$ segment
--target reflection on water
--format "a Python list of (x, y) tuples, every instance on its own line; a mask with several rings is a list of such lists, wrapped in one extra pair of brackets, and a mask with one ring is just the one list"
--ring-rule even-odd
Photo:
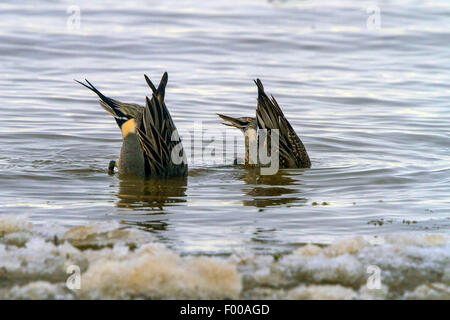
[(168, 179), (154, 179), (150, 180), (134, 179), (122, 179), (119, 183), (119, 190), (117, 197), (116, 206), (119, 208), (132, 210), (132, 212), (146, 217), (142, 219), (131, 218), (124, 218), (121, 223), (127, 225), (131, 225), (150, 232), (155, 232), (166, 231), (169, 224), (164, 209), (167, 206), (172, 206), (186, 202), (187, 177), (176, 177)]
[(180, 178), (164, 179), (154, 179), (150, 180), (134, 179), (125, 179), (120, 181), (119, 186), (119, 191), (117, 195), (118, 199), (116, 206), (120, 208), (135, 209), (135, 210), (144, 209), (150, 209), (162, 211), (164, 207), (180, 203), (186, 202), (186, 197), (187, 177), (178, 177)]
[[(143, 230), (154, 233), (155, 232), (163, 231), (167, 231), (168, 225), (169, 227), (168, 219), (166, 218), (164, 219), (159, 219), (143, 221), (138, 221), (122, 220), (121, 222), (122, 224), (134, 226)], [(165, 238), (164, 234), (161, 238)]]
[[(246, 186), (242, 188), (242, 192), (254, 199), (250, 200), (243, 200), (243, 205), (248, 206), (253, 206), (259, 208), (283, 206), (283, 205), (292, 206), (299, 206), (303, 205), (307, 202), (306, 198), (299, 196), (301, 193), (301, 188), (299, 188), (299, 181), (295, 180), (288, 175), (288, 171), (281, 170), (275, 175), (259, 175), (259, 169), (253, 169), (249, 168), (240, 178), (245, 182)], [(285, 186), (293, 186), (290, 188)]]

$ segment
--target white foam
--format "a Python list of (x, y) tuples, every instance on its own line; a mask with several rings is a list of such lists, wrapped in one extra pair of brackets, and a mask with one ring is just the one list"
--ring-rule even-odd
[(200, 257), (182, 257), (159, 245), (150, 244), (140, 248), (135, 252), (129, 252), (119, 258), (111, 256), (98, 260), (92, 263), (82, 277), (82, 296), (90, 298), (127, 298), (131, 297), (168, 299), (172, 298), (207, 299), (215, 299), (238, 298), (241, 288), (240, 277), (235, 266), (221, 259)]
[(28, 231), (32, 228), (32, 224), (30, 223), (28, 219), (28, 215), (0, 215), (0, 237), (1, 237), (7, 234), (12, 233), (23, 231)]
[(33, 300), (52, 299), (65, 300), (72, 299), (73, 295), (69, 291), (63, 284), (54, 284), (44, 281), (38, 281), (34, 282), (31, 282), (23, 286), (14, 285), (12, 288), (0, 290), (0, 298), (5, 299), (22, 299)]
[(309, 285), (311, 286), (300, 285), (300, 286), (288, 292), (287, 299), (302, 300), (349, 300), (358, 298), (358, 293), (351, 289), (338, 285)]
[(407, 292), (403, 295), (405, 299), (414, 299), (421, 300), (425, 299), (440, 300), (450, 300), (450, 285), (442, 283), (429, 283), (425, 284), (419, 286), (411, 292)]

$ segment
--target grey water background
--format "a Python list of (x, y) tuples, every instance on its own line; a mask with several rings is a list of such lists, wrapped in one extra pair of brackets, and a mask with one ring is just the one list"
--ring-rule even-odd
[[(446, 1), (267, 1), (260, 0), (228, 1), (1, 1), (0, 6), (0, 79), (1, 116), (0, 137), (0, 214), (29, 214), (36, 225), (55, 222), (70, 226), (113, 220), (154, 233), (157, 240), (183, 253), (227, 253), (241, 248), (264, 253), (286, 251), (304, 242), (327, 243), (344, 236), (385, 234), (397, 232), (448, 232), (450, 223), (450, 109), (450, 3)], [(72, 80), (87, 78), (107, 95), (123, 101), (143, 103), (150, 91), (143, 78), (144, 72), (157, 82), (164, 71), (168, 71), (167, 105), (184, 140), (197, 122), (206, 130), (222, 135), (225, 129), (216, 113), (238, 116), (253, 116), (256, 105), (256, 88), (252, 80), (259, 76), (268, 92), (274, 95), (307, 148), (313, 164), (312, 169), (282, 170), (275, 176), (260, 176), (239, 166), (211, 164), (207, 157), (190, 163), (190, 173), (186, 183), (179, 181), (164, 183), (121, 180), (107, 174), (107, 162), (118, 157), (122, 136), (113, 119), (100, 108), (94, 95)], [(380, 26), (375, 25), (374, 7), (380, 10)], [(79, 29), (73, 15), (80, 9)]]

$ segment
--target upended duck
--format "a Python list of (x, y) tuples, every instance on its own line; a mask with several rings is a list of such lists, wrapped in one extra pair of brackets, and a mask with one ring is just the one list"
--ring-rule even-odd
[(99, 102), (103, 109), (113, 116), (122, 132), (123, 143), (118, 161), (110, 161), (109, 172), (114, 172), (114, 167), (117, 167), (119, 175), (131, 175), (143, 178), (162, 177), (185, 177), (188, 171), (187, 163), (182, 144), (175, 125), (166, 106), (164, 99), (168, 76), (167, 71), (162, 77), (157, 89), (145, 74), (144, 78), (152, 91), (152, 99), (146, 98), (145, 107), (132, 103), (124, 103), (105, 96), (86, 79), (87, 84), (74, 80), (97, 94), (100, 99)]
[(284, 115), (276, 100), (272, 95), (270, 100), (265, 92), (261, 81), (258, 78), (255, 82), (258, 90), (256, 117), (245, 117), (235, 118), (219, 114), (217, 115), (225, 121), (224, 125), (234, 127), (239, 129), (244, 133), (245, 139), (245, 165), (251, 165), (256, 166), (260, 165), (258, 156), (252, 161), (250, 153), (250, 145), (258, 145), (259, 130), (263, 129), (267, 129), (267, 142), (263, 145), (270, 149), (270, 135), (272, 129), (278, 129), (278, 146), (279, 168), (307, 168), (311, 167), (311, 161), (304, 145)]

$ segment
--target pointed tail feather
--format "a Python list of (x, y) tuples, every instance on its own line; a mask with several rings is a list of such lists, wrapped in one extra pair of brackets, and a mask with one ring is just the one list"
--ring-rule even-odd
[(101, 103), (102, 107), (108, 112), (114, 116), (114, 117), (118, 117), (119, 115), (115, 113), (116, 104), (114, 100), (109, 98), (104, 95), (94, 86), (86, 79), (84, 80), (88, 83), (86, 84), (81, 82), (77, 80), (74, 80), (78, 83), (89, 89), (95, 93), (96, 93), (103, 103)]
[(149, 87), (151, 88), (152, 92), (152, 93), (156, 93), (156, 89), (157, 90), (153, 83), (152, 82), (146, 74), (144, 74), (144, 77)]
[(123, 123), (130, 119), (139, 117), (142, 113), (143, 107), (136, 104), (130, 103), (123, 103), (117, 100), (107, 97), (103, 94), (93, 85), (85, 78), (86, 84), (76, 80), (75, 81), (80, 84), (92, 91), (100, 98), (99, 103), (103, 109), (114, 117), (119, 127), (121, 127)]
[(118, 110), (119, 104), (116, 100), (109, 98), (104, 95), (94, 86), (86, 79), (84, 80), (88, 83), (86, 84), (81, 82), (77, 80), (74, 80), (78, 83), (89, 89), (95, 93), (100, 98), (99, 102), (102, 107), (115, 118), (125, 117), (125, 114), (124, 114)]
[(157, 89), (156, 87), (147, 75), (144, 74), (144, 77), (148, 85), (151, 89), (153, 94), (155, 94), (158, 98), (160, 104), (164, 101), (165, 93), (165, 87), (167, 86), (168, 78), (168, 74), (166, 71), (163, 75)]

